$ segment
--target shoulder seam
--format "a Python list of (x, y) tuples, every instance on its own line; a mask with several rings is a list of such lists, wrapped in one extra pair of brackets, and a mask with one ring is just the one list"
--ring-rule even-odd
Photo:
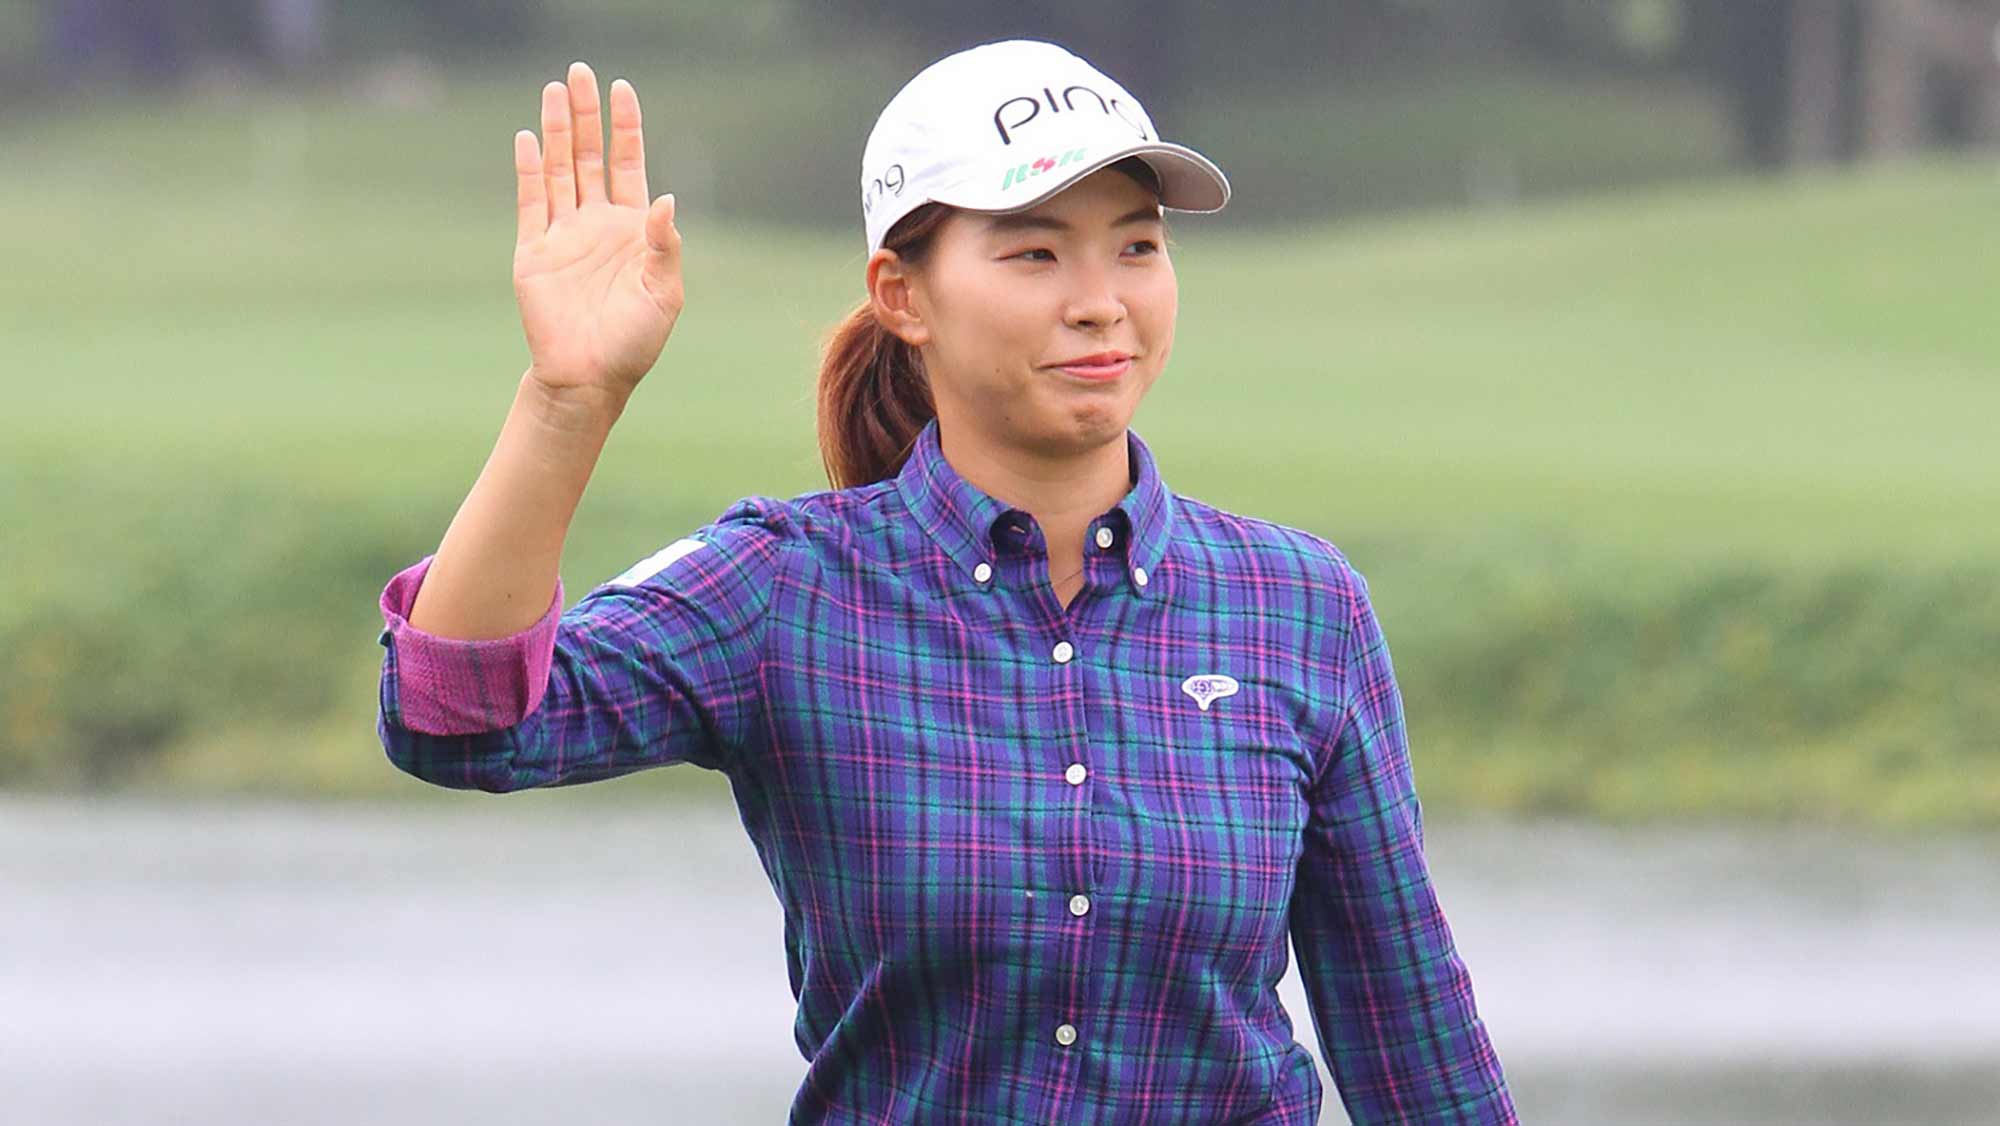
[(1352, 697), (1352, 683), (1356, 665), (1360, 630), (1358, 625), (1360, 609), (1364, 602), (1364, 582), (1358, 570), (1334, 548), (1335, 578), (1346, 580), (1339, 583), (1339, 596), (1345, 598), (1344, 635), (1336, 651), (1338, 678), (1336, 685), (1334, 718), (1323, 744), (1323, 760), (1317, 768), (1313, 783), (1317, 787), (1334, 767), (1341, 740), (1356, 711)]

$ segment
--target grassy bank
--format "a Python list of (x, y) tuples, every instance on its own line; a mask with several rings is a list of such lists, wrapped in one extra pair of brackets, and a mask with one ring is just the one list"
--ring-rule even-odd
[[(1491, 215), (1229, 232), (1179, 220), (1182, 322), (1174, 363), (1137, 420), (1178, 491), (1327, 534), (1371, 577), (1402, 675), (1426, 807), (1580, 812), (1616, 818), (1734, 816), (1930, 824), (2000, 824), (2000, 695), (1993, 640), (2000, 630), (2000, 464), (1989, 448), (2000, 391), (2000, 324), (1989, 313), (1993, 169), (1962, 163), (1787, 185), (1731, 184)], [(303, 140), (310, 190), (230, 141), (240, 126), (210, 110), (77, 134), (10, 134), (0, 236), (1, 417), (0, 785), (418, 793), (374, 743), (375, 593), (394, 570), (430, 550), (487, 453), (525, 359), (506, 276), (511, 234), (503, 126), (489, 167), (432, 169), (422, 145), (370, 151), (368, 126)], [(563, 572), (572, 598), (745, 495), (817, 488), (809, 382), (817, 336), (857, 295), (861, 239), (743, 225), (687, 209), (689, 312), (609, 447), (572, 537)], [(684, 785), (666, 771), (605, 785), (607, 792)]]

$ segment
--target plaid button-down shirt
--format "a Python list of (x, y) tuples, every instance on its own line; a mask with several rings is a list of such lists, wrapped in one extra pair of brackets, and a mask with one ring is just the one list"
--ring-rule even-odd
[(1323, 1097), (1317, 1071), (1277, 996), (1291, 937), (1322, 1049), (1355, 1123), (1513, 1123), (1513, 1102), (1427, 871), (1399, 691), (1364, 580), (1326, 540), (1170, 494), (1139, 436), (1127, 434), (1134, 488), (1087, 529), (1084, 588), (1065, 609), (1048, 583), (1044, 535), (1030, 516), (976, 490), (944, 460), (932, 421), (895, 479), (783, 501), (752, 497), (563, 610), (561, 585), (541, 621), (515, 637), (470, 643), (428, 636), (406, 622), (429, 556), (385, 588), (379, 735), (396, 766), (436, 785), (497, 791), (578, 783), (684, 761), (724, 772), (785, 915), (784, 945), (807, 1072), (791, 1109), (793, 1123), (1314, 1123)]

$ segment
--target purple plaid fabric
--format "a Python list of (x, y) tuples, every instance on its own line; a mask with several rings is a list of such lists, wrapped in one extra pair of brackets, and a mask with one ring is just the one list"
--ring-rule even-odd
[(784, 500), (754, 497), (561, 611), (561, 587), (542, 621), (515, 637), (468, 644), (425, 635), (405, 620), (429, 557), (387, 585), (379, 735), (396, 766), (436, 785), (497, 791), (583, 782), (684, 761), (724, 772), (785, 914), (784, 946), (807, 1073), (792, 1105), (792, 1123), (1314, 1123), (1323, 1102), (1319, 1074), (1276, 995), (1292, 939), (1323, 1053), (1355, 1123), (1514, 1123), (1512, 1100), (1427, 870), (1399, 690), (1364, 580), (1326, 540), (1170, 494), (1138, 435), (1128, 437), (1135, 487), (1089, 527), (1084, 589), (1065, 611), (1048, 584), (1043, 535), (1031, 517), (976, 490), (944, 461), (933, 421), (894, 480)]

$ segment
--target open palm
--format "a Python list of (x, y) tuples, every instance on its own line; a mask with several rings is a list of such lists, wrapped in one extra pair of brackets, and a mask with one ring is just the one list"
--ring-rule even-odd
[(590, 67), (579, 61), (570, 67), (566, 82), (549, 82), (543, 89), (541, 107), (542, 145), (528, 129), (514, 135), (519, 220), (512, 275), (535, 378), (558, 393), (607, 394), (622, 403), (656, 361), (683, 306), (679, 233), (674, 224), (674, 200), (671, 193), (649, 203), (639, 101), (631, 84), (620, 78), (610, 86), (610, 148), (607, 168), (597, 80)]

